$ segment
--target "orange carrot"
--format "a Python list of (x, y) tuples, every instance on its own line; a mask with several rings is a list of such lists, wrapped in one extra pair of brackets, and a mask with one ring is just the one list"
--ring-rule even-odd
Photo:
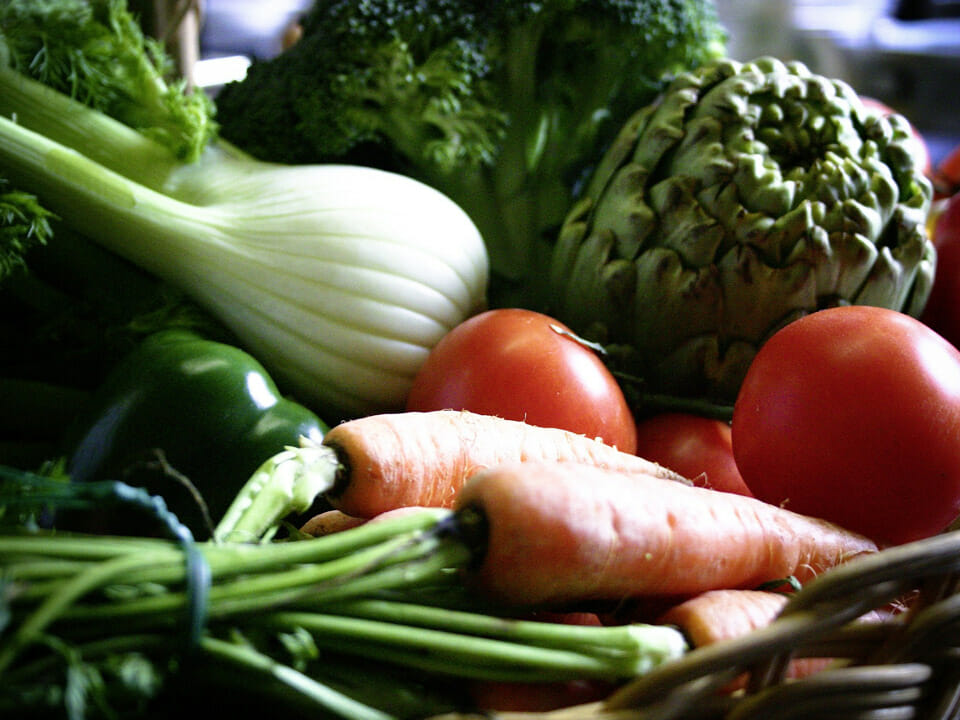
[(437, 508), (426, 508), (422, 506), (407, 506), (384, 512), (369, 519), (352, 516), (335, 509), (321, 512), (307, 520), (300, 528), (300, 532), (314, 536), (323, 536), (350, 529), (368, 523), (380, 522), (408, 514), (433, 511), (437, 512)]
[(483, 553), (472, 576), (477, 589), (495, 599), (515, 604), (561, 605), (589, 600), (621, 600), (640, 595), (688, 595), (723, 588), (751, 588), (793, 575), (800, 582), (855, 556), (878, 551), (873, 541), (824, 521), (800, 515), (754, 498), (659, 480), (639, 473), (630, 474), (572, 463), (512, 463), (476, 473), (459, 493), (456, 509), (464, 526), (473, 513)]
[(560, 429), (538, 427), (521, 422), (463, 411), (443, 411), (394, 413), (363, 417), (337, 425), (326, 433), (324, 444), (336, 450), (342, 469), (332, 489), (327, 492), (329, 502), (348, 515), (370, 517), (395, 508), (412, 505), (450, 508), (465, 480), (479, 470), (512, 461), (575, 462), (644, 473), (673, 480), (686, 481), (681, 476), (655, 463), (619, 450), (600, 441)]
[[(677, 626), (683, 633), (692, 647), (700, 647), (742, 636), (773, 623), (789, 599), (789, 595), (757, 590), (714, 590), (693, 597), (669, 609), (655, 622)], [(836, 659), (828, 657), (799, 657), (790, 661), (786, 668), (785, 677), (789, 679), (797, 679), (811, 675), (834, 663)], [(882, 621), (889, 613), (874, 609), (857, 620), (861, 622)], [(743, 675), (724, 689), (730, 691), (744, 687), (746, 679)]]
[(693, 647), (700, 647), (744, 635), (756, 629), (766, 626), (774, 620), (788, 600), (788, 595), (760, 590), (739, 590), (723, 589), (702, 593), (671, 608), (660, 617), (658, 622), (677, 626), (682, 630)]
[[(773, 622), (788, 600), (788, 596), (782, 594), (755, 590), (716, 590), (698, 595), (668, 610), (657, 622), (678, 626), (693, 647), (701, 647), (748, 634)], [(787, 666), (785, 676), (793, 680), (808, 676), (827, 667), (833, 662), (833, 658), (802, 658), (791, 661)], [(746, 675), (741, 675), (724, 688), (724, 692), (731, 692), (746, 686)]]
[(300, 532), (317, 537), (323, 536), (360, 526), (367, 521), (363, 518), (359, 518), (348, 515), (339, 510), (334, 509), (321, 512), (308, 519), (300, 528)]

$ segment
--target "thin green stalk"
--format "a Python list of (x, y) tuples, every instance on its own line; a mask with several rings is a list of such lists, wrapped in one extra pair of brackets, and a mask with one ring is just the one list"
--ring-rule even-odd
[[(258, 545), (227, 543), (198, 543), (210, 567), (215, 581), (231, 576), (267, 571), (303, 563), (323, 563), (402, 536), (410, 542), (417, 533), (428, 534), (447, 513), (424, 512), (405, 515), (391, 520), (367, 524), (347, 531), (313, 539)], [(0, 567), (9, 568), (15, 563), (28, 562), (31, 556), (46, 562), (45, 557), (59, 560), (100, 561), (127, 554), (151, 556), (151, 561), (125, 575), (122, 582), (133, 584), (147, 582), (170, 584), (183, 581), (182, 552), (173, 541), (149, 538), (81, 536), (41, 533), (0, 535)]]
[[(261, 610), (265, 602), (256, 602), (255, 595), (260, 591), (271, 606), (287, 605), (303, 600), (309, 601), (316, 597), (322, 597), (329, 593), (336, 593), (341, 586), (369, 579), (369, 585), (375, 588), (383, 587), (383, 573), (393, 568), (399, 568), (401, 572), (411, 561), (415, 563), (425, 548), (408, 537), (400, 536), (380, 544), (322, 564), (307, 565), (282, 573), (269, 573), (248, 579), (244, 578), (223, 587), (215, 587), (211, 593), (211, 616), (219, 618), (229, 615)], [(386, 571), (379, 569), (386, 564)]]
[(586, 626), (499, 617), (483, 613), (471, 612), (407, 602), (369, 598), (361, 598), (334, 603), (323, 608), (327, 612), (445, 630), (463, 634), (480, 635), (547, 647), (573, 649), (603, 657), (618, 655), (636, 655), (648, 652), (660, 655), (684, 646), (682, 635), (672, 628), (652, 625)]
[[(434, 544), (424, 544), (409, 536), (401, 535), (377, 544), (334, 559), (245, 576), (230, 582), (218, 583), (221, 578), (215, 576), (208, 598), (208, 617), (218, 619), (262, 610), (266, 607), (279, 607), (302, 601), (309, 602), (318, 597), (352, 595), (359, 592), (393, 588), (396, 584), (408, 584), (423, 577), (431, 577), (445, 567), (446, 556), (422, 568), (415, 561), (425, 554), (432, 560)], [(62, 619), (71, 622), (118, 622), (125, 618), (137, 625), (149, 625), (185, 608), (188, 600), (186, 591), (170, 591), (165, 593), (121, 601), (109, 601), (93, 605), (69, 609), (63, 613)], [(177, 579), (183, 579), (182, 566)]]
[(352, 720), (392, 720), (391, 716), (375, 708), (370, 707), (342, 694), (310, 677), (259, 652), (248, 646), (243, 646), (208, 637), (201, 640), (201, 648), (211, 659), (233, 665), (240, 669), (278, 681), (289, 691), (307, 699), (343, 717)]
[(179, 554), (175, 544), (167, 540), (129, 536), (119, 537), (99, 536), (91, 535), (87, 536), (51, 533), (41, 531), (4, 535), (0, 535), (0, 559), (6, 564), (19, 556), (26, 558), (30, 556), (87, 561), (101, 561), (125, 555), (153, 554), (168, 551), (172, 554)]
[(464, 567), (471, 557), (469, 550), (458, 542), (437, 542), (430, 552), (402, 563), (396, 563), (373, 572), (347, 580), (337, 585), (324, 588), (312, 597), (313, 604), (317, 605), (367, 594), (435, 585), (443, 580), (447, 572), (455, 571)]
[(38, 581), (51, 580), (57, 581), (76, 574), (86, 569), (92, 564), (88, 561), (61, 559), (16, 558), (16, 560), (4, 562), (3, 576), (20, 580), (30, 580), (32, 585)]
[(219, 573), (236, 569), (243, 573), (272, 568), (282, 564), (292, 564), (308, 562), (320, 562), (334, 558), (402, 536), (410, 538), (420, 533), (429, 534), (441, 520), (449, 516), (449, 512), (425, 512), (411, 513), (388, 520), (369, 523), (335, 534), (304, 540), (256, 545), (230, 543), (202, 545), (212, 569)]
[(492, 638), (466, 635), (458, 633), (365, 618), (347, 617), (317, 612), (276, 612), (253, 621), (273, 630), (281, 631), (301, 628), (311, 633), (317, 643), (325, 647), (349, 647), (349, 652), (372, 658), (391, 658), (401, 661), (403, 665), (469, 677), (492, 677), (527, 680), (533, 677), (546, 680), (589, 677), (607, 678), (628, 677), (636, 674), (635, 662), (625, 662), (623, 658), (600, 658), (572, 650), (542, 647)]
[(51, 595), (21, 623), (0, 647), (0, 676), (11, 665), (21, 650), (37, 639), (48, 625), (55, 621), (75, 602), (89, 592), (107, 583), (140, 564), (151, 560), (140, 556), (124, 555), (93, 566), (79, 575), (63, 582), (58, 591)]

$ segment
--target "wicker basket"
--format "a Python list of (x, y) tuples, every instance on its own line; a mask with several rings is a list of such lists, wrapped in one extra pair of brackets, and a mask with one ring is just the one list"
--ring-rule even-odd
[[(502, 713), (494, 716), (506, 720), (541, 718), (545, 720), (783, 720), (792, 719), (880, 720), (960, 718), (960, 531), (954, 530), (935, 537), (858, 558), (819, 577), (795, 595), (772, 625), (743, 637), (690, 651), (686, 656), (624, 686), (605, 701), (547, 713)], [(784, 672), (790, 659), (802, 657), (834, 658), (829, 668), (799, 680), (787, 680)], [(867, 623), (852, 621), (873, 610), (906, 600), (910, 608), (885, 620)], [(747, 689), (731, 693), (719, 692), (737, 676), (746, 675)]]

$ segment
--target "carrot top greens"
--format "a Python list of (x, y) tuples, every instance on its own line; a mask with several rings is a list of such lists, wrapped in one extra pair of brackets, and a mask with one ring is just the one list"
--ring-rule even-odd
[[(174, 660), (200, 656), (210, 671), (234, 670), (242, 682), (281, 683), (290, 703), (322, 709), (344, 717), (384, 719), (412, 714), (390, 704), (404, 685), (390, 682), (391, 668), (417, 671), (422, 679), (452, 678), (519, 681), (553, 681), (582, 678), (631, 678), (683, 653), (687, 647), (678, 630), (655, 626), (586, 627), (525, 619), (471, 600), (459, 579), (472, 554), (450, 529), (453, 511), (415, 513), (323, 537), (251, 544), (193, 541), (159, 501), (118, 483), (74, 485), (9, 471), (0, 490), (0, 506), (7, 512), (111, 502), (147, 510), (172, 537), (103, 537), (27, 529), (21, 524), (0, 534), (2, 577), (0, 643), (0, 712), (26, 708), (51, 710), (68, 702), (75, 714), (102, 704), (117, 712), (126, 703), (110, 670), (139, 657), (159, 683), (138, 688), (141, 702), (160, 690)], [(343, 659), (378, 677), (377, 692), (347, 692), (330, 665)], [(435, 697), (437, 711), (455, 707), (462, 697)], [(418, 714), (425, 711), (430, 693), (418, 695)]]

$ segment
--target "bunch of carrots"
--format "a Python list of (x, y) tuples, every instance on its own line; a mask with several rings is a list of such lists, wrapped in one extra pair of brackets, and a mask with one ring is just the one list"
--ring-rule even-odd
[[(503, 607), (552, 612), (559, 621), (594, 624), (634, 621), (663, 623), (679, 627), (692, 648), (744, 634), (773, 621), (787, 599), (784, 589), (795, 589), (830, 568), (858, 556), (879, 551), (872, 540), (828, 522), (794, 513), (749, 497), (702, 488), (662, 466), (581, 435), (463, 411), (442, 411), (369, 416), (335, 426), (319, 448), (302, 448), (298, 463), (315, 466), (323, 457), (326, 471), (316, 488), (334, 508), (311, 517), (300, 529), (308, 535), (322, 536), (426, 508), (451, 508), (454, 512), (445, 527), (471, 550), (461, 579), (470, 592)], [(548, 709), (589, 695), (581, 684), (483, 685), (484, 702), (498, 709)], [(276, 517), (295, 506), (265, 517), (242, 493), (234, 507), (248, 507), (247, 517), (238, 519), (229, 511), (217, 534), (237, 533), (253, 517), (263, 526), (275, 526)], [(797, 662), (790, 672), (798, 676), (822, 667), (823, 662)], [(610, 689), (601, 683), (590, 687), (599, 696)]]
[[(348, 697), (261, 650), (252, 638), (307, 633), (312, 645), (430, 674), (459, 675), (470, 683), (472, 704), (503, 709), (544, 709), (592, 698), (693, 648), (745, 632), (774, 619), (786, 596), (763, 588), (798, 587), (834, 566), (879, 549), (871, 540), (831, 524), (747, 497), (702, 488), (654, 463), (570, 432), (459, 411), (373, 415), (336, 425), (318, 444), (289, 449), (267, 461), (243, 488), (207, 543), (131, 538), (81, 538), (36, 532), (0, 536), (0, 553), (13, 632), (0, 633), (0, 686), (25, 687), (51, 669), (51, 634), (95, 654), (99, 648), (147, 638), (169, 651), (171, 628), (193, 613), (193, 647), (220, 661), (259, 669), (303, 696), (347, 717), (405, 717)], [(307, 512), (322, 497), (331, 509), (311, 517), (281, 541), (275, 535), (290, 517)], [(243, 643), (230, 642), (242, 631)]]

